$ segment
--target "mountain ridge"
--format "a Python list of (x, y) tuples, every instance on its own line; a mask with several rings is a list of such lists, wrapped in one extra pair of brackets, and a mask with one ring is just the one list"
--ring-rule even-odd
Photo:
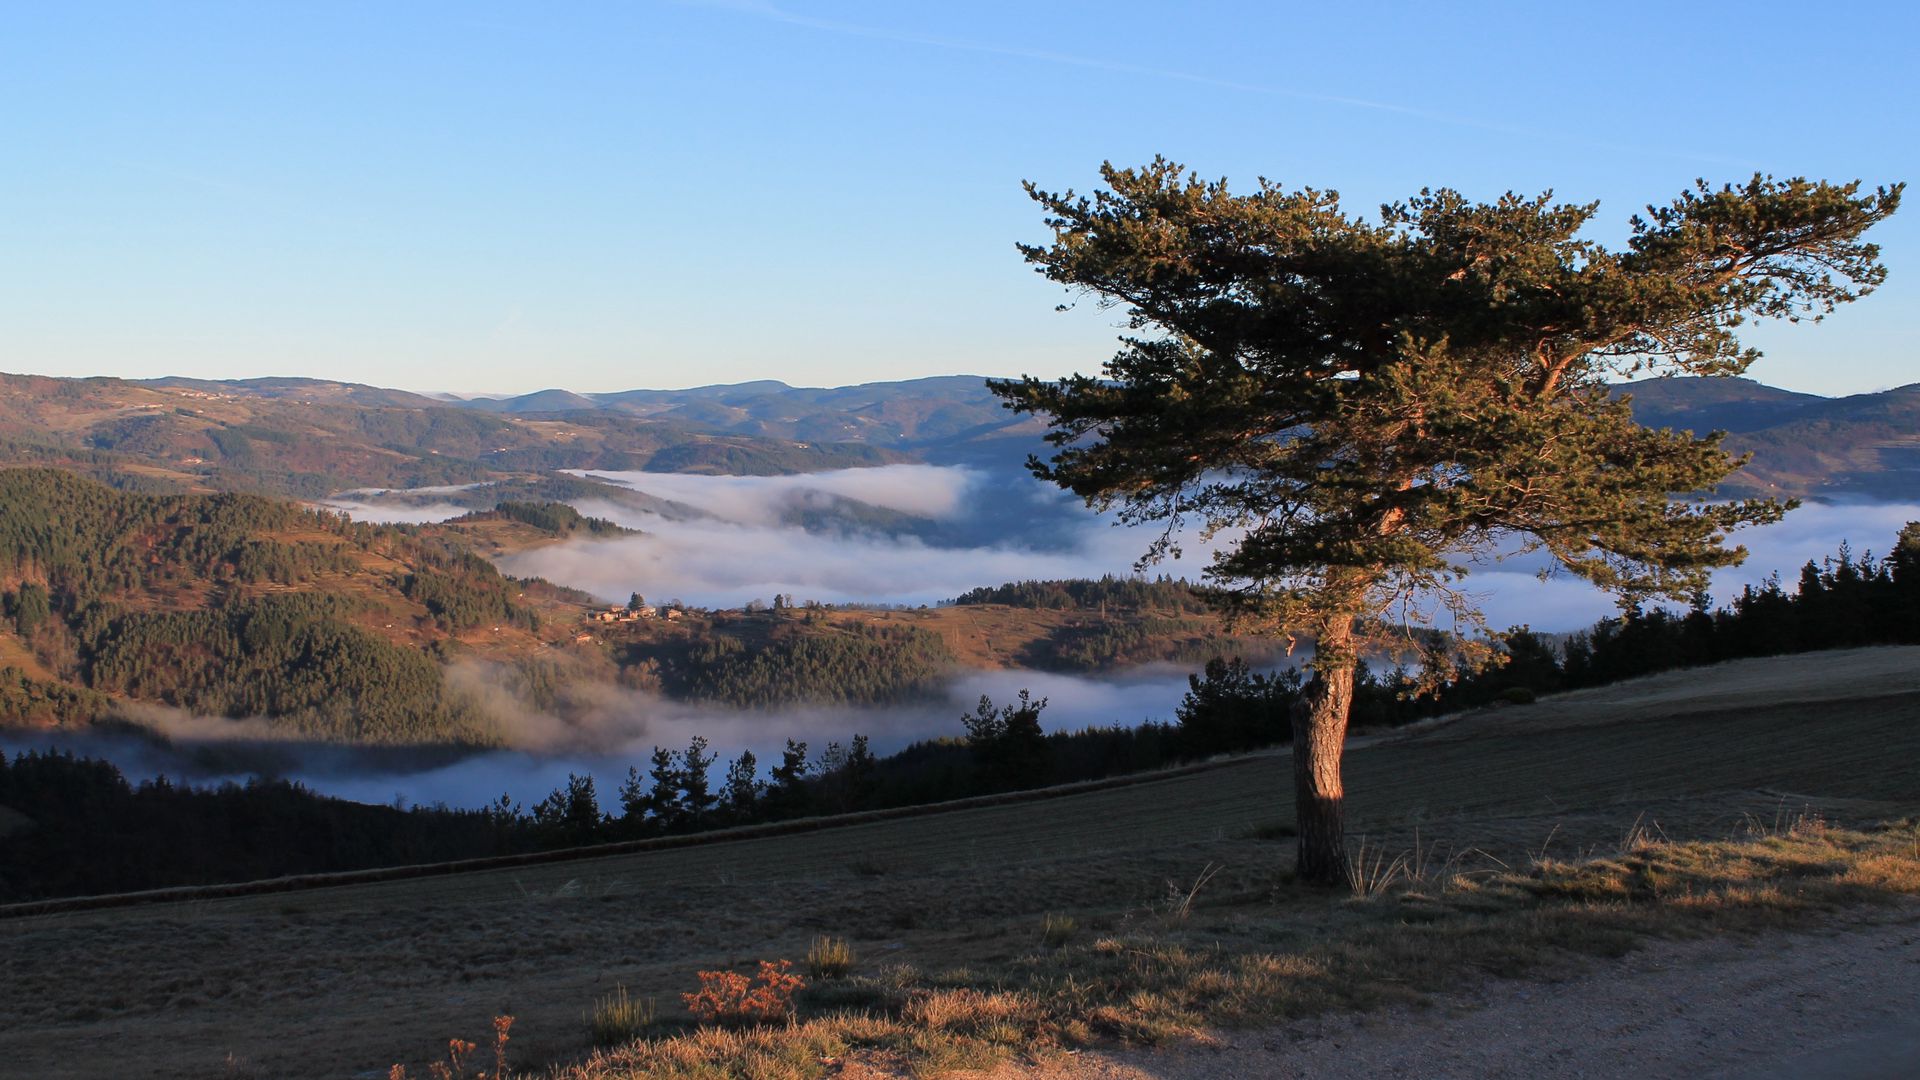
[[(355, 383), (290, 376), (218, 381), (172, 376), (143, 380), (0, 375), (0, 453), (14, 460), (67, 465), (116, 482), (156, 490), (255, 490), (310, 499), (352, 487), (400, 488), (525, 478), (560, 468), (765, 475), (910, 461), (1016, 470), (1030, 453), (1045, 453), (1044, 420), (1007, 413), (981, 376), (949, 375), (828, 387), (797, 387), (771, 379), (668, 390), (645, 388), (583, 394), (557, 387), (519, 395), (437, 397)], [(1751, 379), (1664, 377), (1615, 385), (1614, 391), (1631, 396), (1637, 418), (1651, 426), (1728, 433), (1726, 448), (1753, 459), (1719, 488), (1722, 495), (1835, 499), (1902, 499), (1920, 495), (1920, 382), (1873, 393), (1828, 397), (1769, 386)]]

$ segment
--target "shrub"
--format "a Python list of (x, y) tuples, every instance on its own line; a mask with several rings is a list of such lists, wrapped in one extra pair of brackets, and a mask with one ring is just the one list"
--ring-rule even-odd
[(696, 1018), (704, 1022), (737, 1023), (772, 1021), (790, 1016), (793, 1010), (792, 994), (806, 984), (801, 977), (790, 972), (791, 962), (786, 960), (769, 961), (761, 960), (757, 977), (751, 979), (736, 972), (704, 971), (696, 973), (701, 983), (699, 991), (682, 995), (683, 1001)]
[[(493, 1046), (494, 1070), (490, 1073), (484, 1069), (469, 1074), (469, 1058), (478, 1047), (475, 1043), (457, 1038), (448, 1040), (448, 1062), (432, 1062), (426, 1067), (429, 1080), (508, 1080), (509, 1074), (506, 1061), (506, 1048), (514, 1018), (510, 1015), (495, 1016), (492, 1023), (494, 1035)], [(406, 1065), (396, 1063), (388, 1071), (388, 1080), (410, 1080)]]
[(810, 976), (815, 979), (836, 979), (844, 977), (851, 971), (856, 959), (855, 951), (846, 939), (822, 935), (815, 938), (809, 947), (806, 964)]
[(1531, 704), (1536, 701), (1536, 694), (1531, 688), (1523, 686), (1514, 686), (1508, 688), (1501, 693), (1500, 700), (1512, 705), (1522, 705)]

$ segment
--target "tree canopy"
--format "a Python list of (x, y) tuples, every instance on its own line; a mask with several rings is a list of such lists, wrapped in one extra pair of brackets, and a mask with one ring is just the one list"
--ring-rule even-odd
[(1027, 188), (1047, 212), (1053, 243), (1020, 247), (1041, 274), (1125, 310), (1130, 331), (1100, 375), (991, 383), (1011, 409), (1048, 416), (1054, 455), (1031, 469), (1131, 523), (1158, 526), (1143, 562), (1177, 551), (1180, 526), (1226, 537), (1207, 572), (1216, 599), (1273, 630), (1308, 634), (1315, 644), (1312, 704), (1295, 724), (1303, 875), (1342, 881), (1338, 755), (1355, 665), (1372, 630), (1477, 615), (1457, 583), (1472, 558), (1497, 551), (1544, 550), (1559, 565), (1633, 601), (1698, 593), (1713, 568), (1739, 562), (1745, 551), (1726, 542), (1734, 528), (1777, 520), (1789, 507), (1773, 500), (1711, 501), (1712, 487), (1740, 464), (1720, 448), (1721, 435), (1641, 428), (1609, 382), (1634, 374), (1738, 375), (1758, 356), (1735, 333), (1749, 318), (1817, 319), (1878, 286), (1886, 272), (1862, 232), (1897, 208), (1902, 189), (1765, 177), (1717, 188), (1703, 182), (1631, 219), (1625, 247), (1613, 250), (1585, 234), (1599, 207), (1511, 193), (1485, 203), (1442, 188), (1382, 207), (1375, 221), (1348, 213), (1335, 192), (1261, 182), (1246, 195), (1159, 158), (1143, 169), (1103, 167), (1104, 188), (1089, 197)]

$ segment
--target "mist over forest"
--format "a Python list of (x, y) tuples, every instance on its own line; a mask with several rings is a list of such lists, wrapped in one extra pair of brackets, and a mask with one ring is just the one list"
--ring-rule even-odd
[[(752, 476), (576, 471), (562, 476), (577, 511), (639, 531), (607, 538), (582, 534), (506, 553), (495, 561), (507, 574), (544, 578), (618, 604), (632, 595), (720, 610), (785, 597), (795, 604), (936, 606), (982, 585), (1129, 574), (1150, 537), (1146, 528), (1126, 528), (1016, 469), (975, 465), (895, 464), (794, 475)], [(591, 688), (591, 707), (562, 718), (535, 710), (503, 689), (503, 671), (464, 661), (449, 670), (465, 692), (487, 697), (503, 748), (481, 752), (363, 750), (289, 741), (263, 721), (231, 720), (136, 704), (127, 717), (155, 734), (11, 735), (7, 751), (52, 744), (110, 759), (136, 779), (162, 775), (201, 783), (261, 775), (297, 780), (320, 792), (376, 803), (486, 805), (502, 796), (529, 807), (575, 774), (593, 775), (605, 800), (655, 746), (678, 751), (699, 735), (726, 761), (749, 749), (766, 769), (789, 739), (806, 742), (814, 755), (863, 734), (881, 755), (921, 740), (963, 736), (961, 718), (983, 695), (1004, 704), (1025, 690), (1050, 702), (1040, 721), (1049, 732), (1172, 720), (1192, 665), (1154, 664), (1086, 675), (1014, 668), (958, 668), (922, 700), (890, 705), (736, 708), (608, 683)], [(1751, 553), (1745, 564), (1716, 574), (1713, 595), (1721, 603), (1775, 573), (1790, 584), (1806, 560), (1825, 558), (1850, 541), (1856, 554), (1888, 544), (1906, 521), (1920, 519), (1920, 504), (1810, 502), (1778, 524), (1739, 535)], [(1581, 630), (1616, 611), (1611, 599), (1569, 574), (1538, 578), (1544, 559), (1523, 555), (1475, 566), (1466, 583), (1496, 629), (1522, 624), (1547, 633)], [(493, 504), (496, 492), (482, 484), (342, 492), (324, 503), (361, 521), (420, 523), (447, 520)], [(1185, 557), (1148, 568), (1149, 573), (1198, 579), (1214, 545), (1187, 536)], [(1246, 659), (1270, 667), (1270, 655)]]
[[(543, 577), (617, 603), (637, 592), (657, 602), (676, 598), (700, 607), (734, 607), (782, 593), (800, 603), (935, 605), (980, 586), (1005, 582), (1128, 575), (1150, 539), (1147, 528), (1131, 529), (1017, 470), (914, 464), (770, 477), (608, 472), (585, 474), (668, 501), (671, 513), (641, 510), (604, 500), (576, 499), (576, 509), (644, 532), (616, 539), (578, 539), (512, 554), (498, 562), (511, 575)], [(1750, 552), (1744, 563), (1715, 574), (1712, 594), (1722, 601), (1776, 573), (1788, 582), (1808, 559), (1822, 559), (1849, 542), (1856, 553), (1885, 547), (1905, 523), (1920, 517), (1920, 502), (1806, 502), (1779, 523), (1734, 535)], [(1480, 601), (1493, 628), (1524, 624), (1543, 632), (1575, 631), (1617, 611), (1612, 598), (1564, 571), (1540, 579), (1550, 560), (1535, 553), (1473, 563), (1464, 588)], [(361, 493), (328, 504), (366, 521), (443, 521), (466, 511), (452, 504)], [(1184, 557), (1149, 567), (1146, 572), (1198, 580), (1215, 545), (1187, 535)]]
[[(676, 600), (698, 607), (735, 608), (778, 595), (830, 604), (937, 605), (981, 584), (1130, 574), (1148, 538), (1016, 470), (898, 463), (880, 467), (764, 477), (617, 472), (578, 473), (649, 497), (645, 509), (614, 499), (571, 499), (580, 512), (639, 530), (641, 535), (564, 541), (506, 555), (497, 561), (508, 574), (543, 577), (618, 603), (637, 592), (656, 602)], [(1050, 701), (1042, 722), (1051, 731), (1169, 719), (1186, 688), (1186, 670), (1160, 665), (1093, 677), (1015, 669), (959, 671), (938, 700), (899, 706), (739, 710), (621, 690), (583, 728), (523, 714), (505, 749), (448, 762), (408, 763), (329, 754), (288, 762), (282, 774), (325, 792), (365, 801), (474, 806), (508, 795), (529, 805), (576, 773), (594, 776), (605, 799), (655, 745), (676, 749), (698, 734), (726, 759), (751, 749), (764, 766), (789, 738), (807, 742), (814, 752), (862, 733), (883, 754), (921, 739), (961, 736), (960, 716), (983, 694), (1007, 702), (1023, 688)], [(1776, 573), (1790, 583), (1800, 565), (1851, 544), (1856, 552), (1889, 542), (1904, 523), (1920, 517), (1917, 503), (1805, 504), (1778, 524), (1739, 535), (1750, 557), (1715, 576), (1713, 594), (1722, 601)], [(1496, 629), (1524, 623), (1546, 633), (1581, 629), (1617, 611), (1612, 600), (1571, 574), (1539, 576), (1547, 561), (1536, 553), (1476, 565), (1466, 584)], [(427, 522), (456, 517), (467, 509), (439, 498), (464, 490), (451, 487), (400, 492), (352, 492), (327, 503), (364, 521)], [(1198, 579), (1213, 545), (1188, 537), (1185, 557), (1150, 568), (1150, 572)], [(194, 770), (192, 760), (166, 758), (149, 747), (136, 757), (110, 752), (138, 772)]]
[(1024, 689), (1049, 702), (1041, 719), (1050, 732), (1169, 719), (1187, 688), (1186, 672), (1166, 665), (1152, 665), (1099, 677), (1021, 670), (967, 670), (956, 673), (939, 699), (909, 705), (861, 708), (798, 707), (752, 710), (677, 701), (636, 691), (614, 691), (585, 724), (527, 712), (504, 713), (507, 748), (479, 753), (371, 749), (272, 739), (261, 725), (186, 715), (175, 710), (143, 708), (135, 719), (163, 739), (107, 731), (39, 734), (0, 731), (0, 749), (11, 755), (25, 749), (61, 749), (112, 761), (133, 781), (161, 775), (202, 785), (266, 775), (296, 781), (318, 792), (365, 802), (471, 808), (497, 802), (503, 793), (528, 808), (576, 774), (593, 776), (604, 803), (610, 800), (632, 766), (644, 773), (652, 746), (679, 750), (700, 735), (725, 762), (750, 749), (764, 768), (778, 759), (787, 738), (806, 742), (814, 755), (857, 734), (867, 736), (875, 753), (885, 755), (920, 740), (965, 737), (961, 718), (984, 695), (1009, 703)]

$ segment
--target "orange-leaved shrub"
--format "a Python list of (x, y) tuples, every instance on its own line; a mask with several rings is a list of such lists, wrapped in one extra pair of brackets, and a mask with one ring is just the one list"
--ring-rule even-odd
[[(475, 1043), (457, 1038), (448, 1041), (448, 1061), (430, 1063), (427, 1067), (429, 1080), (509, 1080), (506, 1059), (506, 1046), (509, 1040), (509, 1031), (514, 1022), (514, 1016), (502, 1015), (493, 1019), (494, 1038), (493, 1047), (494, 1071), (490, 1073), (484, 1070), (468, 1074), (468, 1058), (477, 1048)], [(404, 1064), (393, 1064), (388, 1073), (388, 1080), (409, 1080), (408, 1070)]]
[(696, 1018), (704, 1022), (740, 1023), (769, 1021), (788, 1017), (793, 1011), (793, 994), (806, 984), (802, 977), (791, 972), (792, 962), (784, 959), (777, 961), (759, 961), (759, 973), (753, 979), (737, 972), (721, 971), (702, 971), (697, 973), (701, 985), (697, 992), (682, 994), (683, 1001)]

